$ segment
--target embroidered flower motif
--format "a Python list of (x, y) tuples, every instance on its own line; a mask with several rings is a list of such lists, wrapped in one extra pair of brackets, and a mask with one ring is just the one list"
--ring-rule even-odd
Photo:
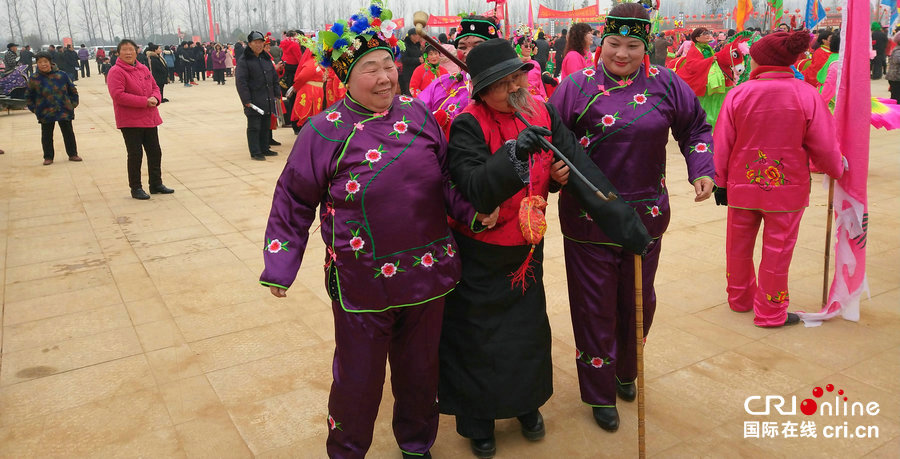
[(586, 212), (587, 211), (581, 210), (579, 216), (579, 218), (583, 218), (588, 221), (590, 222), (594, 222), (593, 221), (592, 217)]
[(600, 368), (603, 366), (604, 362), (602, 358), (598, 357), (595, 357), (591, 359), (591, 365), (595, 368)]
[(330, 430), (336, 430), (334, 429), (341, 430), (342, 432), (341, 424), (340, 422), (336, 422), (334, 418), (329, 414), (327, 420), (329, 427)]
[(426, 252), (422, 257), (418, 257), (414, 256), (415, 261), (413, 265), (414, 267), (420, 265), (420, 264), (424, 267), (429, 268), (434, 265), (437, 261), (431, 252)]
[(399, 98), (400, 102), (402, 102), (404, 106), (405, 105), (409, 106), (412, 102), (414, 99), (411, 97), (404, 95), (400, 95)]
[(372, 169), (372, 165), (377, 162), (381, 160), (384, 153), (383, 144), (375, 149), (370, 149), (365, 153), (364, 157), (365, 159), (359, 164), (364, 165), (368, 165), (370, 169)]
[(354, 253), (355, 258), (358, 259), (360, 253), (367, 253), (363, 249), (365, 245), (365, 241), (359, 235), (360, 229), (358, 228), (355, 230), (351, 230), (352, 237), (349, 242), (350, 246)]
[(666, 187), (666, 184), (665, 175), (661, 175), (660, 182), (660, 186), (664, 191)]
[(582, 352), (576, 348), (576, 359), (580, 359), (582, 355)]
[(341, 113), (338, 111), (330, 111), (332, 112), (327, 112), (326, 116), (326, 120), (333, 123), (335, 127), (339, 127), (343, 122), (341, 119)]
[(590, 142), (590, 140), (587, 136), (583, 136), (579, 141), (580, 144), (585, 148), (587, 148)]
[(350, 180), (347, 181), (345, 185), (345, 191), (349, 194), (345, 197), (345, 201), (350, 201), (354, 200), (354, 196), (360, 189), (360, 185), (357, 180), (359, 173), (355, 174), (350, 171)]
[(695, 153), (705, 153), (709, 152), (709, 149), (707, 144), (702, 142), (691, 147), (689, 154)]
[(758, 149), (758, 158), (754, 161), (745, 165), (745, 173), (749, 183), (756, 184), (765, 191), (769, 191), (777, 187), (791, 182), (783, 174), (784, 165), (781, 159), (772, 161), (768, 159), (767, 155)]
[(586, 68), (582, 70), (582, 74), (586, 76), (589, 80), (593, 80), (593, 78), (596, 73), (596, 71), (592, 68)]
[(393, 131), (389, 135), (399, 139), (399, 136), (406, 133), (408, 129), (408, 120), (406, 120), (404, 115), (401, 121), (398, 121), (393, 124)]
[(447, 107), (447, 112), (450, 113), (454, 113), (458, 108), (459, 107), (455, 104), (452, 104)]
[(646, 206), (647, 210), (646, 214), (650, 215), (654, 218), (655, 218), (661, 215), (661, 214), (660, 210), (658, 206), (654, 205), (655, 206)]
[(354, 129), (358, 131), (362, 131), (364, 130), (364, 126), (363, 123), (359, 122), (355, 122), (357, 123), (354, 123)]
[(594, 368), (602, 368), (603, 366), (611, 363), (611, 360), (608, 358), (597, 357), (593, 357), (581, 351), (576, 348), (576, 360), (577, 360), (585, 364), (590, 365)]
[(446, 255), (452, 258), (453, 257), (455, 256), (455, 251), (450, 243), (446, 246), (443, 246)]
[(278, 239), (267, 239), (266, 250), (271, 253), (277, 253), (281, 251), (289, 251), (288, 246), (289, 241), (282, 242)]
[(601, 123), (603, 127), (602, 129), (605, 133), (605, 129), (614, 125), (616, 121), (621, 118), (617, 112), (611, 115), (609, 114), (604, 115), (601, 119)]
[(399, 267), (399, 260), (393, 263), (387, 263), (383, 264), (381, 268), (374, 268), (376, 272), (375, 277), (384, 276), (385, 278), (389, 278), (394, 276), (399, 272), (405, 272), (405, 270)]
[(649, 73), (650, 77), (654, 77), (658, 76), (660, 72), (658, 68), (655, 66), (651, 66), (649, 70)]
[(633, 99), (631, 102), (627, 103), (635, 108), (639, 105), (643, 105), (647, 102), (648, 98), (647, 90), (643, 91), (645, 92), (634, 94)]
[(781, 291), (774, 296), (769, 295), (767, 292), (766, 296), (767, 300), (774, 303), (781, 303), (790, 299), (787, 291)]
[(489, 26), (488, 31), (488, 32), (490, 35), (494, 35), (496, 34), (496, 30), (493, 26)]

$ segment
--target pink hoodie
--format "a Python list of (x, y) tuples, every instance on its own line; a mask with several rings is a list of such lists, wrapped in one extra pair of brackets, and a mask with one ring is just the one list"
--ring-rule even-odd
[(161, 97), (159, 89), (152, 77), (150, 70), (138, 61), (134, 66), (128, 64), (119, 58), (109, 72), (107, 78), (108, 90), (112, 99), (117, 128), (137, 127), (142, 128), (156, 127), (162, 123), (157, 106), (149, 107), (146, 100), (151, 96), (160, 101)]
[(835, 135), (834, 120), (825, 103), (812, 86), (794, 77), (793, 72), (787, 67), (765, 67), (752, 73), (749, 81), (734, 88), (727, 95), (716, 123), (714, 134), (715, 183), (727, 187), (729, 207), (777, 212), (796, 211), (808, 206), (811, 182), (809, 167), (810, 160), (820, 170), (837, 179), (843, 174), (842, 158)]

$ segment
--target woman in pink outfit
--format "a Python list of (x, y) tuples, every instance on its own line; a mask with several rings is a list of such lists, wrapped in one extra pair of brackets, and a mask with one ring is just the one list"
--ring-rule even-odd
[[(751, 46), (751, 74), (749, 80), (727, 94), (714, 131), (717, 204), (728, 205), (726, 247), (728, 305), (736, 312), (755, 311), (754, 324), (760, 327), (777, 327), (799, 323), (798, 315), (789, 312), (788, 272), (803, 212), (808, 205), (811, 182), (809, 170), (810, 160), (822, 171), (837, 179), (843, 172), (842, 159), (834, 132), (834, 121), (825, 103), (812, 86), (795, 78), (789, 67), (809, 45), (808, 34), (797, 31), (772, 33)], [(753, 263), (754, 245), (761, 222), (763, 225), (763, 245), (758, 280)]]
[(560, 79), (563, 80), (570, 74), (581, 70), (587, 67), (593, 67), (589, 51), (592, 40), (591, 26), (585, 23), (577, 23), (568, 31), (566, 43), (565, 55), (561, 65)]
[(530, 36), (520, 36), (515, 39), (516, 47), (516, 52), (523, 63), (530, 63), (534, 66), (528, 72), (527, 76), (528, 80), (528, 91), (537, 101), (542, 103), (546, 101), (548, 97), (543, 82), (541, 68), (538, 62), (533, 59), (533, 55), (536, 50), (533, 42)]

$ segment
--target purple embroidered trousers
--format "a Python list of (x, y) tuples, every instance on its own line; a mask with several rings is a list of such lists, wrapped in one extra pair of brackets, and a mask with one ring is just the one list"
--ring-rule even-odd
[[(803, 210), (792, 212), (769, 212), (729, 207), (727, 217), (726, 250), (726, 270), (728, 303), (731, 309), (738, 312), (745, 312), (753, 309), (755, 314), (754, 323), (759, 326), (779, 326), (785, 323), (789, 304), (788, 283), (788, 272), (797, 238)], [(754, 248), (759, 228), (763, 221), (762, 254), (760, 262), (758, 280), (755, 272), (753, 257)]]
[[(591, 406), (616, 406), (616, 379), (625, 384), (633, 383), (637, 375), (636, 354), (634, 277), (634, 254), (617, 246), (574, 242), (566, 237), (564, 247), (570, 307), (577, 351), (576, 362), (582, 401)], [(660, 237), (643, 260), (642, 271), (644, 337), (648, 333), (654, 316), (656, 300), (653, 284), (658, 264), (661, 241)]]
[(438, 428), (439, 414), (436, 398), (438, 382), (438, 351), (444, 304), (443, 297), (420, 305), (388, 309), (383, 312), (355, 313), (344, 311), (338, 303), (333, 303), (336, 347), (333, 364), (333, 382), (329, 398), (327, 453), (330, 458), (364, 458), (372, 441), (374, 425), (382, 395), (387, 359), (391, 365), (391, 385), (395, 401), (392, 424), (395, 437), (402, 451), (417, 454), (428, 452), (435, 440)]

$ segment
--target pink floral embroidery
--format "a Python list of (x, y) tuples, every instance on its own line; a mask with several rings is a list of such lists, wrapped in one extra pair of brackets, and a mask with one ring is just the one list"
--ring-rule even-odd
[(590, 222), (594, 222), (593, 221), (592, 217), (586, 212), (587, 211), (581, 210), (579, 216), (579, 218), (583, 218), (588, 221)]
[(393, 131), (389, 135), (399, 139), (399, 136), (406, 133), (408, 129), (408, 120), (406, 120), (404, 115), (401, 121), (398, 121), (393, 124)]
[(429, 268), (434, 265), (437, 261), (431, 252), (426, 252), (422, 257), (418, 257), (414, 256), (415, 261), (413, 266), (417, 266), (421, 264), (424, 267)]
[(360, 253), (367, 253), (363, 249), (365, 245), (365, 241), (359, 235), (360, 229), (358, 228), (355, 230), (351, 230), (352, 237), (349, 242), (350, 246), (354, 253), (354, 257), (358, 259)]
[(345, 185), (345, 191), (349, 194), (345, 197), (345, 201), (350, 201), (354, 200), (354, 196), (360, 189), (360, 185), (357, 180), (359, 174), (355, 174), (350, 171), (350, 180), (347, 181)]
[(453, 257), (455, 256), (455, 251), (450, 243), (446, 246), (443, 246), (446, 255), (452, 258)]
[(601, 131), (605, 131), (605, 129), (614, 125), (616, 121), (621, 118), (617, 112), (611, 115), (609, 114), (604, 115), (601, 119), (601, 123), (603, 127)]
[(277, 253), (281, 251), (289, 251), (288, 246), (289, 241), (282, 242), (278, 239), (267, 239), (267, 243), (266, 248), (268, 252), (273, 253)]
[(603, 366), (604, 362), (602, 358), (598, 357), (595, 357), (591, 359), (591, 365), (595, 368), (600, 368)]
[(596, 73), (596, 71), (592, 68), (586, 68), (582, 70), (583, 75), (585, 75), (591, 81)]
[(341, 424), (340, 422), (336, 422), (334, 418), (329, 414), (327, 420), (329, 427), (330, 430), (336, 430), (334, 429), (341, 430), (342, 432)]
[(579, 141), (580, 144), (585, 148), (587, 148), (590, 142), (590, 140), (587, 136), (583, 136)]
[(341, 113), (337, 111), (330, 111), (332, 112), (327, 112), (326, 116), (326, 120), (333, 123), (335, 127), (339, 127), (343, 122), (341, 119)]
[(450, 113), (454, 113), (457, 109), (458, 108), (456, 104), (452, 104), (447, 107), (447, 112)]
[(690, 153), (706, 153), (709, 151), (708, 146), (706, 143), (701, 142), (691, 147)]
[(383, 145), (379, 145), (379, 147), (374, 149), (368, 149), (364, 156), (365, 159), (360, 163), (363, 165), (368, 165), (371, 170), (373, 165), (382, 159), (384, 151), (383, 149)]
[(582, 352), (576, 348), (576, 359), (580, 359), (582, 355)]
[(660, 71), (659, 70), (656, 66), (651, 66), (649, 70), (649, 74), (651, 77), (655, 77), (659, 75)]
[(405, 105), (410, 105), (411, 103), (414, 99), (411, 97), (405, 95), (401, 95), (400, 97), (399, 95), (399, 100)]
[(655, 218), (661, 215), (661, 214), (660, 210), (658, 206), (654, 205), (655, 206), (647, 206), (647, 210), (646, 214), (650, 215), (654, 218)]
[(594, 368), (601, 368), (605, 365), (612, 363), (609, 358), (593, 357), (583, 352), (576, 348), (576, 360), (577, 360), (585, 364), (591, 365)]
[(374, 268), (376, 272), (375, 277), (384, 276), (385, 278), (389, 278), (394, 276), (399, 272), (406, 272), (399, 267), (399, 260), (393, 263), (387, 263), (383, 264), (381, 268)]
[(638, 93), (633, 95), (633, 100), (627, 104), (635, 108), (639, 105), (643, 105), (647, 102), (648, 98), (647, 89), (642, 93)]

